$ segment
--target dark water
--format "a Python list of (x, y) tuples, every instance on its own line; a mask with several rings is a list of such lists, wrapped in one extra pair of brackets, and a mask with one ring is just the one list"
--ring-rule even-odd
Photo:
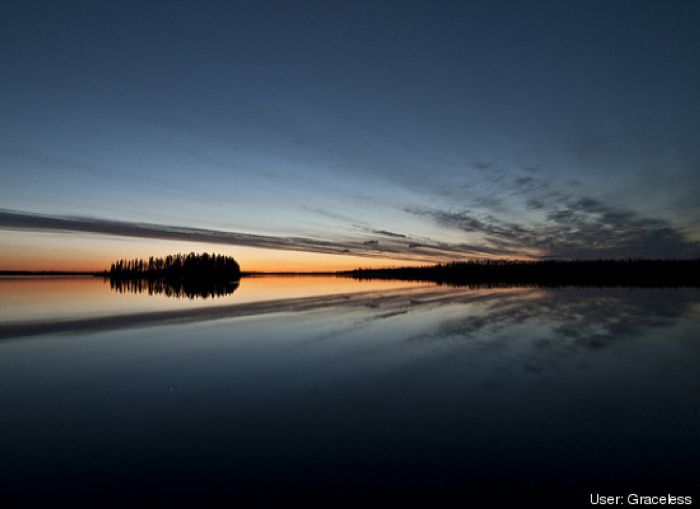
[(700, 294), (697, 290), (561, 289), (466, 290), (421, 284), (375, 283), (299, 278), (242, 281), (235, 293), (218, 300), (177, 300), (138, 294), (113, 294), (101, 280), (47, 280), (22, 283), (0, 281), (0, 301), (5, 309), (0, 325), (0, 489), (2, 493), (195, 496), (224, 493), (232, 496), (289, 497), (422, 497), (426, 502), (456, 496), (464, 500), (534, 500), (590, 505), (590, 494), (694, 495), (700, 487)]

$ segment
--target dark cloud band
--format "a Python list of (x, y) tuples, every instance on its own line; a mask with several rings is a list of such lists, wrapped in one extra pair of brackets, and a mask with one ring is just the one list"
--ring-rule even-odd
[(446, 246), (421, 244), (420, 248), (413, 247), (417, 243), (399, 238), (388, 241), (368, 240), (354, 241), (350, 240), (324, 241), (298, 237), (278, 237), (226, 231), (145, 223), (136, 223), (85, 217), (74, 217), (38, 214), (9, 210), (0, 210), (0, 228), (21, 231), (34, 231), (70, 233), (74, 232), (147, 239), (180, 241), (242, 246), (270, 249), (328, 254), (338, 254), (406, 260), (432, 262), (444, 259), (463, 259), (468, 255), (460, 249)]
[(499, 252), (513, 256), (525, 252), (538, 252), (542, 257), (590, 259), (595, 258), (696, 258), (700, 256), (700, 243), (688, 240), (682, 231), (666, 220), (642, 217), (636, 212), (611, 207), (597, 200), (587, 197), (567, 197), (558, 199), (556, 203), (546, 204), (542, 201), (529, 201), (530, 208), (546, 211), (546, 221), (534, 224), (521, 224), (502, 220), (492, 214), (476, 216), (469, 211), (419, 210), (409, 210), (414, 213), (431, 217), (441, 226), (479, 235)]

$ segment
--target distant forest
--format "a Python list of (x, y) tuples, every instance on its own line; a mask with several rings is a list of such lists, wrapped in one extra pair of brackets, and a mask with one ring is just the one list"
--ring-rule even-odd
[(513, 261), (495, 260), (460, 262), (422, 267), (409, 267), (390, 269), (357, 269), (342, 274), (358, 279), (385, 279), (419, 281), (426, 281), (457, 286), (504, 286), (515, 285), (555, 287), (568, 286), (579, 286), (612, 287), (617, 286), (645, 288), (664, 287), (700, 287), (700, 260), (657, 260), (627, 259), (620, 260), (564, 261), (559, 260), (537, 261)]
[(225, 282), (240, 279), (241, 272), (238, 263), (231, 257), (206, 253), (200, 254), (191, 253), (187, 255), (183, 254), (169, 255), (164, 258), (157, 258), (151, 257), (147, 260), (140, 259), (126, 260), (118, 260), (112, 264), (109, 273), (110, 279), (139, 279), (175, 281), (179, 280), (207, 282)]

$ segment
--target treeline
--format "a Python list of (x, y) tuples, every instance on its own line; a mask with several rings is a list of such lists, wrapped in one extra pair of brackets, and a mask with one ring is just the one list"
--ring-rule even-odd
[(494, 286), (513, 285), (532, 285), (550, 287), (573, 286), (585, 286), (608, 287), (617, 286), (647, 288), (662, 287), (700, 287), (700, 260), (660, 260), (626, 259), (619, 260), (564, 261), (560, 260), (532, 261), (518, 261), (496, 260), (458, 262), (422, 267), (407, 267), (391, 269), (357, 269), (342, 274), (358, 279), (387, 279), (421, 281), (427, 281), (458, 286), (490, 285)]
[(184, 254), (169, 255), (163, 258), (157, 258), (151, 257), (147, 260), (140, 259), (126, 260), (122, 259), (112, 263), (109, 273), (110, 279), (147, 279), (213, 281), (228, 281), (240, 279), (240, 267), (233, 257), (206, 253), (200, 254), (190, 253), (186, 255)]

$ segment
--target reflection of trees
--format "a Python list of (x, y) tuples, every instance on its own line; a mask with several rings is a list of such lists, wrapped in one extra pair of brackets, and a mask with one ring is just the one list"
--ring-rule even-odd
[(231, 294), (240, 286), (238, 281), (222, 283), (195, 282), (186, 280), (136, 279), (120, 279), (110, 278), (110, 286), (113, 291), (121, 293), (147, 293), (150, 295), (163, 295), (167, 297), (184, 298), (194, 299), (199, 298), (205, 299), (209, 297), (213, 298), (220, 297)]

